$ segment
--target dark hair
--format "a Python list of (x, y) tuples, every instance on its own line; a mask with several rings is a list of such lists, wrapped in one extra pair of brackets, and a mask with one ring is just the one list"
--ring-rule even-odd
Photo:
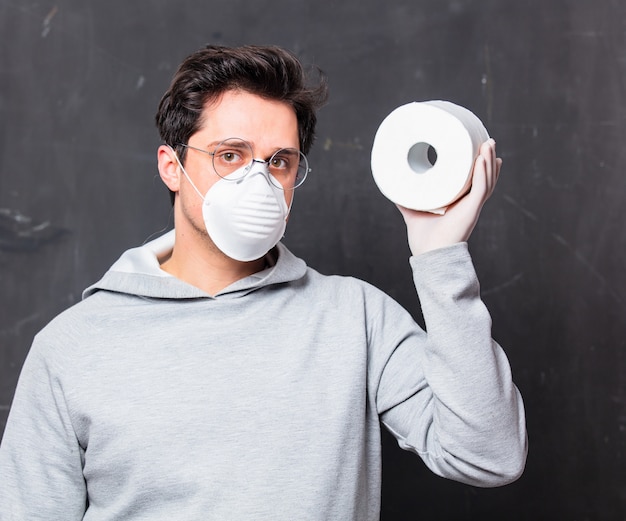
[(176, 145), (187, 144), (189, 139), (202, 126), (201, 115), (207, 103), (215, 100), (225, 91), (239, 89), (265, 98), (287, 103), (294, 109), (298, 124), (300, 148), (304, 154), (308, 153), (314, 141), (316, 121), (316, 110), (324, 104), (328, 95), (326, 76), (318, 69), (318, 83), (314, 86), (307, 85), (307, 76), (298, 58), (291, 52), (276, 46), (252, 46), (230, 47), (209, 45), (187, 57), (178, 68), (168, 89), (160, 101), (156, 117), (156, 124), (162, 140), (175, 149), (184, 163), (186, 149)]

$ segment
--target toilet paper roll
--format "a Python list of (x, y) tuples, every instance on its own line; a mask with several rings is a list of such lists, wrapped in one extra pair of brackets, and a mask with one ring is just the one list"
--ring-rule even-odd
[(371, 155), (371, 166), (374, 179), (381, 192), (394, 203), (416, 210), (443, 213), (447, 207), (466, 193), (471, 184), (471, 172), (481, 144), (490, 137), (480, 119), (467, 109), (448, 101), (435, 100), (409, 103), (394, 109), (383, 121), (376, 132)]

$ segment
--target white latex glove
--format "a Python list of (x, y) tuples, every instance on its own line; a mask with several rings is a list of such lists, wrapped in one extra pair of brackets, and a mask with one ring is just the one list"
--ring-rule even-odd
[(496, 157), (496, 147), (494, 139), (488, 139), (481, 147), (473, 168), (471, 189), (467, 194), (447, 208), (445, 214), (441, 215), (425, 212), (415, 211), (397, 205), (406, 222), (409, 246), (413, 255), (417, 255), (433, 250), (468, 240), (478, 220), (482, 207), (494, 190), (501, 168), (502, 160)]

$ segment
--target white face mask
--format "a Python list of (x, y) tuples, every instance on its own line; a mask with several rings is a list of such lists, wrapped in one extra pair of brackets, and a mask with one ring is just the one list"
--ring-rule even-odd
[(241, 179), (229, 181), (230, 176), (237, 177), (240, 172), (234, 172), (212, 185), (204, 196), (199, 191), (176, 156), (179, 165), (192, 186), (203, 200), (202, 212), (206, 229), (213, 242), (224, 254), (238, 261), (252, 261), (262, 257), (279, 242), (285, 232), (289, 209), (286, 204), (284, 191), (274, 186), (268, 179), (269, 173), (266, 165), (260, 162), (254, 162), (246, 167), (250, 171)]

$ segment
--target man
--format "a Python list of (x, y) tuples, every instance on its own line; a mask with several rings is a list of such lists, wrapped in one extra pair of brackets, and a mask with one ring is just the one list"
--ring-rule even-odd
[(372, 286), (351, 278), (321, 276), (279, 243), (298, 187), (309, 172), (305, 155), (313, 141), (316, 108), (325, 98), (325, 84), (307, 88), (300, 64), (292, 54), (275, 47), (226, 48), (210, 46), (185, 59), (160, 105), (156, 120), (164, 143), (158, 150), (158, 169), (173, 198), (176, 230), (122, 256), (97, 284), (86, 290), (84, 300), (52, 321), (36, 338), (24, 366), (0, 450), (0, 519), (127, 520), (375, 520), (380, 510), (381, 450), (379, 418), (405, 448), (417, 453), (436, 474), (478, 486), (499, 486), (515, 480), (523, 470), (527, 450), (523, 406), (502, 349), (491, 339), (490, 318), (481, 300), (466, 242), (501, 170), (493, 140), (483, 144), (475, 165), (471, 192), (440, 217), (401, 209), (407, 225), (413, 273), (428, 330), (427, 335), (398, 304)]

